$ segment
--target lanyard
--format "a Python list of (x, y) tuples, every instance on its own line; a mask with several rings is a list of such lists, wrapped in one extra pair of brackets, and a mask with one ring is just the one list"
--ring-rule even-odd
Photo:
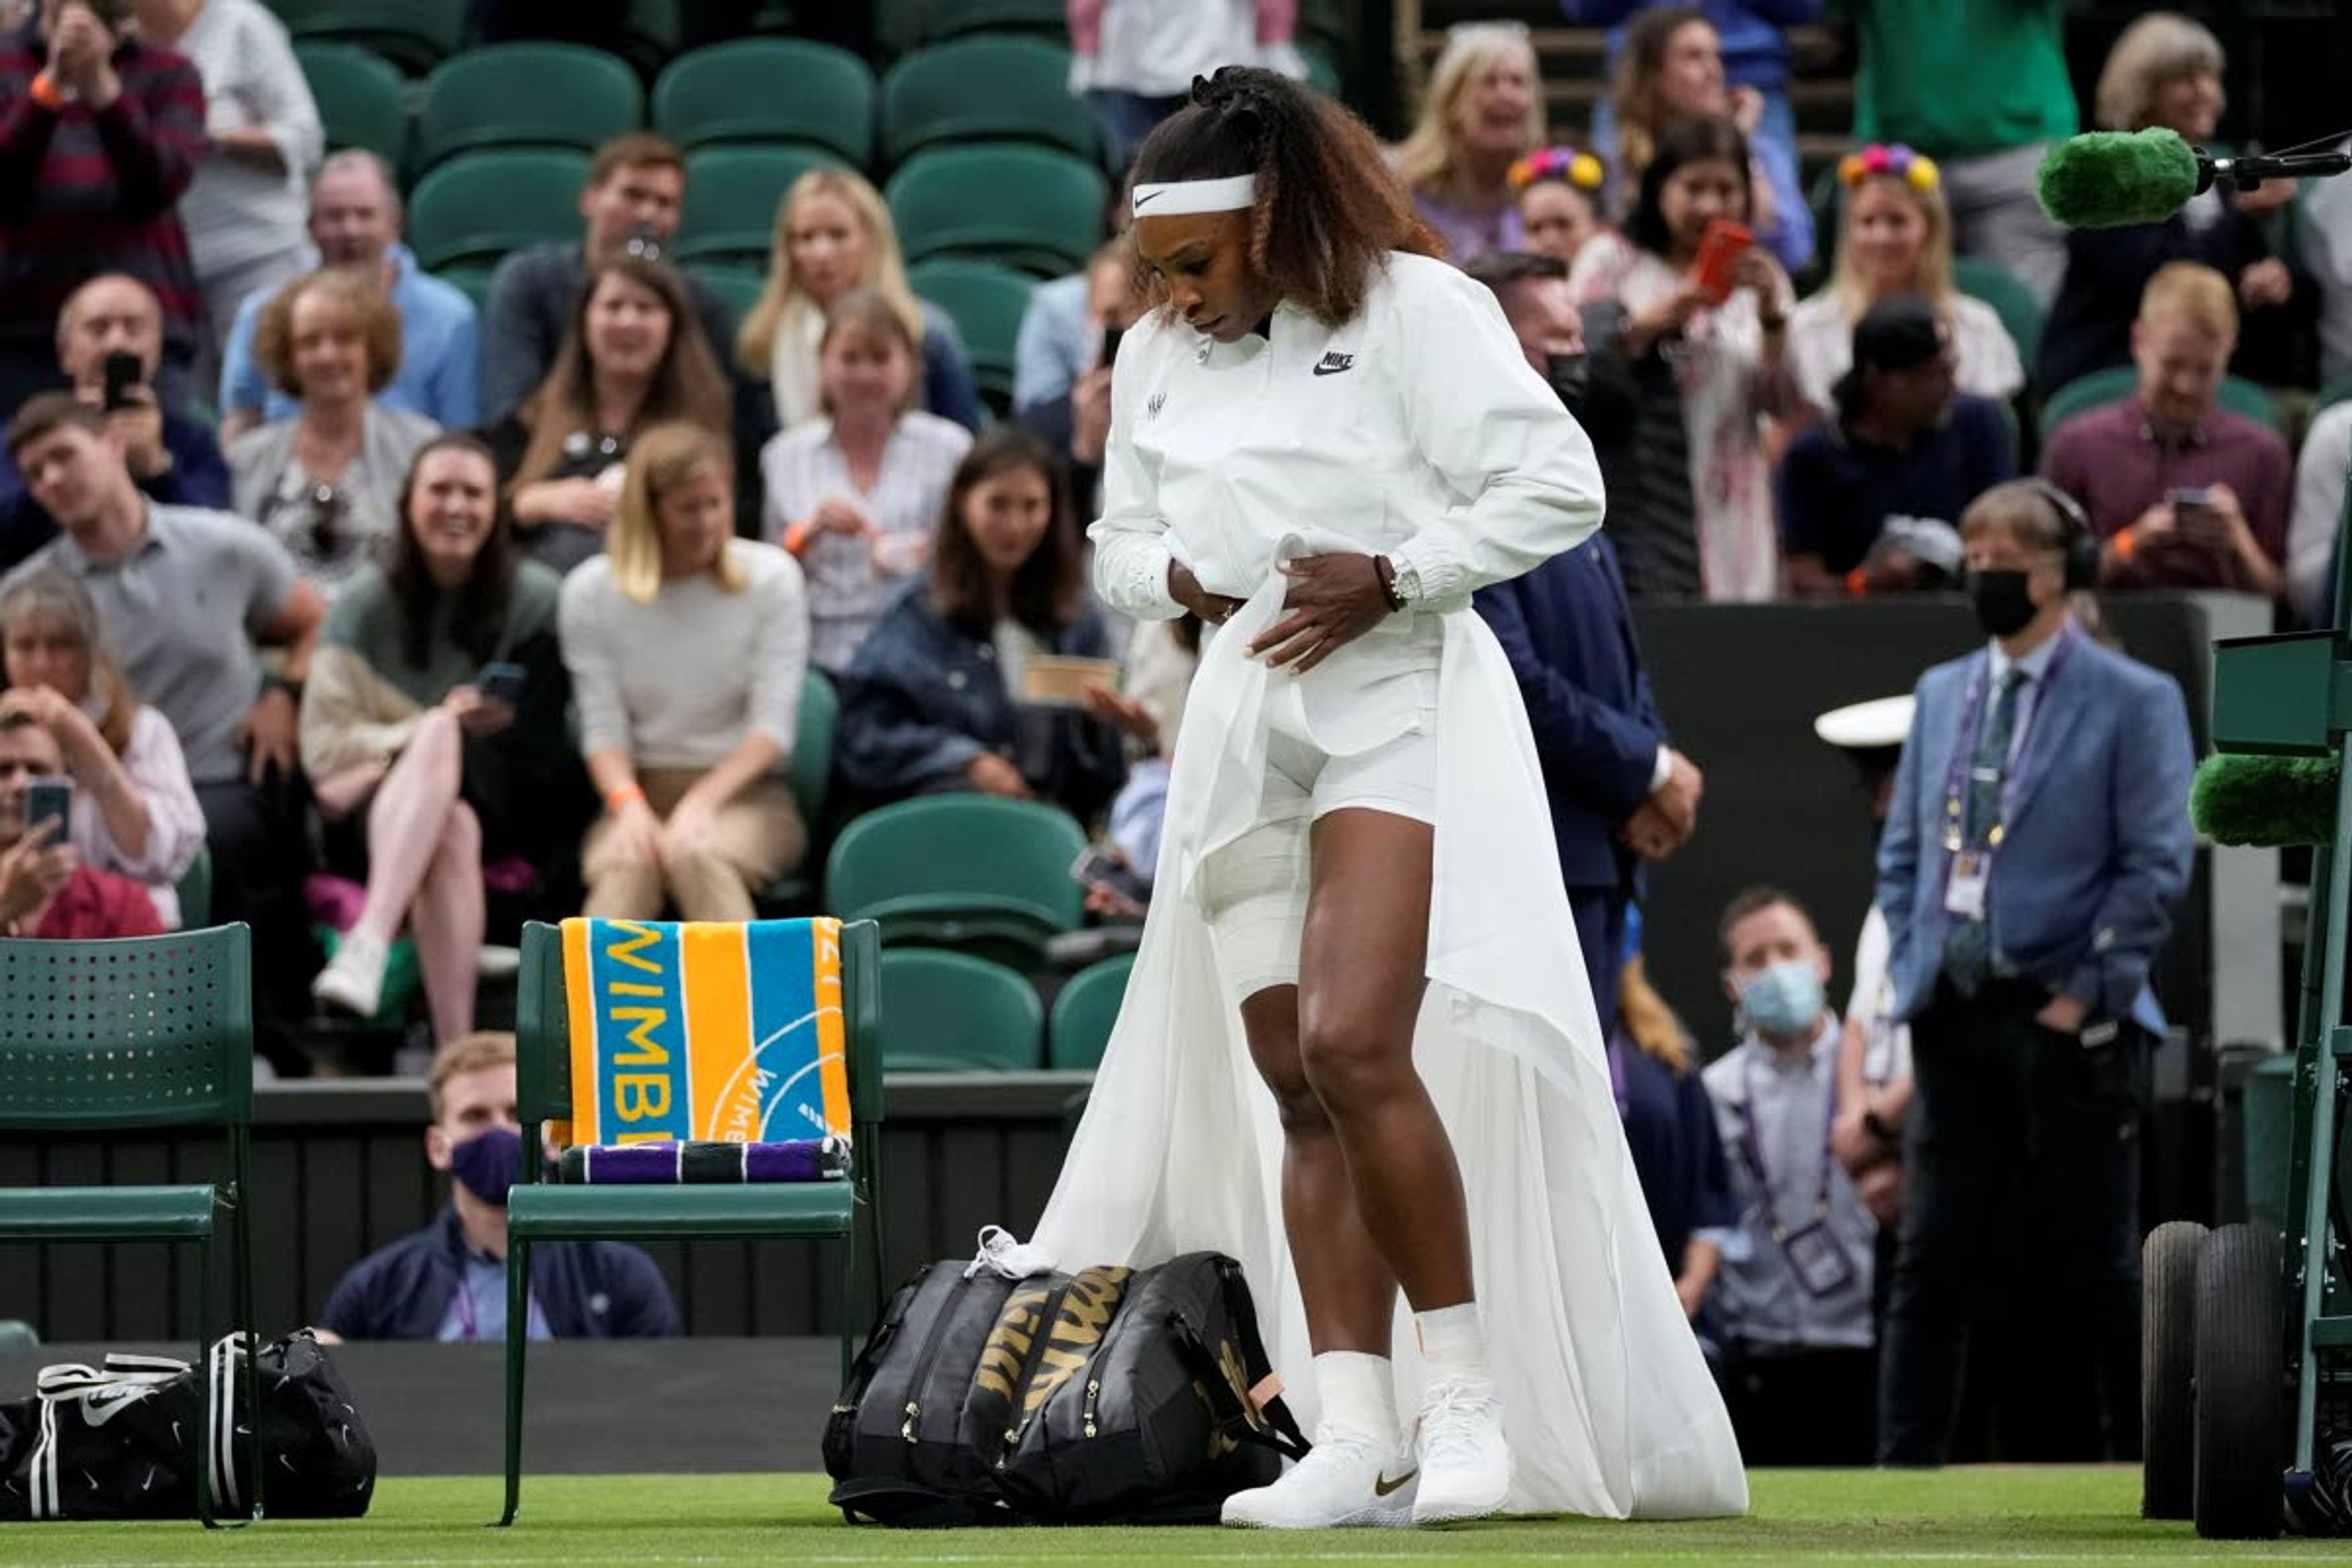
[[(457, 1302), (461, 1341), (470, 1342), (483, 1339), (472, 1289), (471, 1271), (462, 1271), (460, 1277)], [(541, 1319), (534, 1292), (526, 1291), (526, 1337)]]
[[(1766, 1220), (1775, 1245), (1783, 1244), (1788, 1233), (1779, 1215), (1773, 1183), (1766, 1166), (1755, 1109), (1757, 1096), (1756, 1055), (1750, 1054), (1743, 1068), (1742, 1137), (1738, 1142), (1741, 1158), (1759, 1193)], [(1815, 1224), (1828, 1219), (1831, 1210), (1830, 1201), (1834, 1163), (1830, 1134), (1835, 1115), (1837, 1089), (1835, 1070), (1832, 1068), (1824, 1110), (1822, 1151), (1812, 1219)]]
[[(1952, 753), (1946, 779), (1944, 846), (1948, 853), (1958, 855), (1966, 845), (1966, 817), (1969, 779), (1989, 713), (1987, 701), (1990, 663), (1990, 657), (1973, 671), (1965, 695), (1960, 741)], [(1997, 816), (1985, 833), (1983, 847), (1997, 850), (2005, 836), (2005, 823), (2013, 816), (2017, 791), (2024, 770), (2003, 759), (2001, 787)], [(2052, 688), (2079, 637), (2071, 623), (2059, 635), (2057, 643), (2038, 681), (2042, 690), (2036, 700), (2036, 710)], [(2023, 747), (2018, 747), (2018, 762), (2024, 760)]]
[(1626, 1114), (1629, 1103), (1627, 1077), (1622, 1057), (1623, 1046), (1621, 1037), (1613, 1035), (1606, 1046), (1606, 1054), (1610, 1068), (1614, 1101), (1622, 1121)]

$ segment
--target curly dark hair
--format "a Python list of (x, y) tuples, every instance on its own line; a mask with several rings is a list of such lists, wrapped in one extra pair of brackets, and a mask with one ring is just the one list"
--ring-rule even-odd
[(1754, 211), (1753, 178), (1747, 139), (1732, 121), (1719, 117), (1678, 121), (1660, 132), (1653, 157), (1642, 172), (1637, 198), (1623, 229), (1626, 238), (1642, 249), (1664, 258), (1672, 252), (1672, 234), (1663, 213), (1663, 192), (1674, 175), (1691, 163), (1717, 160), (1728, 162), (1738, 170), (1747, 194), (1739, 220), (1748, 222)]
[(1373, 273), (1391, 250), (1442, 257), (1443, 244), (1421, 218), (1370, 131), (1343, 106), (1271, 70), (1230, 65), (1193, 82), (1190, 102), (1157, 127), (1136, 155), (1135, 184), (1256, 176), (1256, 195), (1250, 219), (1250, 267), (1289, 300), (1334, 327), (1360, 311)]

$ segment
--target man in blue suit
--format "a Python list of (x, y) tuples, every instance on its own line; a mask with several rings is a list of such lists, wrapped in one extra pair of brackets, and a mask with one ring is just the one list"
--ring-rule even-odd
[(2191, 870), (2192, 839), (2186, 806), (2194, 754), (2184, 701), (2173, 680), (2103, 646), (2079, 620), (2070, 593), (2091, 581), (2096, 554), (2078, 507), (2043, 481), (2023, 479), (1988, 490), (1962, 518), (1971, 597), (1990, 646), (1924, 674), (1880, 848), (1877, 901), (1889, 924), (1895, 1015), (1911, 1025), (1916, 1093), (1905, 1127), (1907, 1182), (1883, 1358), (1880, 1459), (1897, 1466), (1942, 1463), (1950, 1439), (1955, 1391), (1972, 1329), (1983, 1351), (1989, 1276), (2014, 1270), (2019, 1330), (2002, 1382), (2023, 1399), (2003, 1423), (2003, 1458), (2032, 1460), (2136, 1458), (2138, 1442), (2137, 1115), (2146, 1046), (2165, 1026), (2147, 979)]
[[(1638, 892), (1641, 864), (1674, 852), (1693, 831), (1703, 781), (1699, 771), (1670, 744), (1647, 682), (1613, 546), (1603, 533), (1515, 580), (1477, 592), (1475, 605), (1496, 635), (1518, 679), (1546, 779), (1561, 868), (1603, 1033), (1613, 1027), (1627, 908)], [(1613, 437), (1631, 433), (1630, 418), (1613, 418), (1615, 405), (1587, 395), (1580, 322), (1563, 264), (1549, 257), (1496, 252), (1479, 259), (1469, 271), (1496, 292), (1531, 365), (1546, 377), (1592, 433), (1606, 475)]]

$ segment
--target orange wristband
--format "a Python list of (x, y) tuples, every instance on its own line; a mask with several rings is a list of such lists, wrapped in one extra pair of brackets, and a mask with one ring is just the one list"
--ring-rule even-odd
[(53, 111), (60, 111), (67, 106), (68, 100), (64, 92), (58, 85), (49, 71), (45, 69), (35, 77), (28, 93), (36, 102)]
[(809, 524), (805, 521), (790, 523), (782, 536), (782, 545), (790, 553), (796, 555), (802, 552), (808, 540), (811, 531)]
[(1858, 566), (1848, 573), (1843, 581), (1847, 593), (1853, 597), (1865, 596), (1867, 590), (1867, 582), (1865, 569)]
[(2132, 559), (2136, 551), (2136, 541), (2132, 528), (2127, 526), (2112, 536), (2110, 542), (2116, 557), (2119, 562), (2127, 562)]
[(646, 795), (640, 784), (634, 782), (606, 792), (604, 800), (608, 812), (616, 816), (630, 804), (645, 804)]

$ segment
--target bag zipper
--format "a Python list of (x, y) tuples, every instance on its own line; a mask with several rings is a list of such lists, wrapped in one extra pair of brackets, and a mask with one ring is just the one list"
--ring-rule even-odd
[(1038, 1331), (1034, 1337), (1020, 1382), (1015, 1388), (1011, 1405), (1012, 1425), (1003, 1432), (1004, 1442), (994, 1468), (1004, 1469), (1028, 1420), (1021, 1414), (1026, 1396), (1043, 1363), (1045, 1345), (1066, 1295), (1078, 1276), (1073, 1275), (1051, 1291), (1040, 1308)]
[[(934, 1331), (923, 1347), (908, 1384), (908, 1396), (904, 1405), (900, 1436), (908, 1445), (919, 1443), (917, 1428), (920, 1414), (920, 1396), (944, 1336), (937, 1331), (945, 1316), (951, 1315), (950, 1307), (934, 1319)], [(950, 1300), (970, 1283), (969, 1279), (957, 1278), (950, 1284)]]

